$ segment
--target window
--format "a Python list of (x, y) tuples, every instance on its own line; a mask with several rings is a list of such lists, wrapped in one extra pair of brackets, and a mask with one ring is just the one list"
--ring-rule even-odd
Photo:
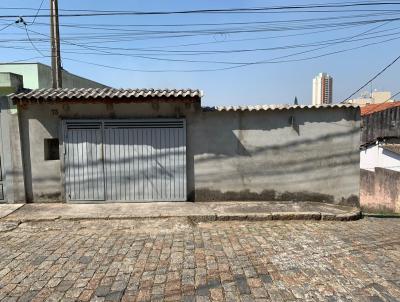
[(59, 140), (56, 138), (52, 138), (54, 139), (44, 139), (44, 158), (46, 161), (51, 160), (59, 160), (60, 156), (59, 155)]

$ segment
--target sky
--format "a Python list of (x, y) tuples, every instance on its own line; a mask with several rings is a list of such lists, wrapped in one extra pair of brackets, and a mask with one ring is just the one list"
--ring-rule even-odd
[[(334, 102), (342, 101), (398, 56), (400, 46), (400, 3), (391, 5), (367, 6), (327, 9), (310, 12), (304, 9), (241, 14), (235, 13), (209, 14), (131, 15), (76, 17), (60, 17), (60, 31), (63, 68), (72, 73), (118, 88), (187, 88), (200, 89), (204, 91), (203, 106), (227, 105), (282, 104), (292, 104), (296, 95), (300, 104), (311, 104), (312, 94), (312, 78), (320, 72), (327, 72), (334, 78), (333, 95)], [(17, 19), (12, 17), (0, 17), (0, 62), (12, 62), (22, 60), (50, 64), (49, 25), (48, 11), (50, 0), (44, 0), (38, 18), (33, 18), (43, 0), (1, 0), (0, 7), (0, 16), (22, 16), (27, 26), (11, 24)], [(207, 0), (199, 1), (177, 0), (139, 1), (59, 0), (60, 14), (69, 14), (75, 10), (138, 11), (143, 12), (235, 8), (246, 8), (351, 2), (343, 0), (272, 1), (262, 0)], [(400, 91), (399, 71), (400, 62), (397, 62), (365, 89), (389, 90), (394, 93)], [(377, 0), (361, 1), (357, 2), (373, 2)]]

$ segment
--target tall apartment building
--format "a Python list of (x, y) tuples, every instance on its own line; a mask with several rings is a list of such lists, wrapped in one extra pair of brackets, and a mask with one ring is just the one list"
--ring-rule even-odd
[(333, 78), (329, 75), (326, 73), (319, 73), (313, 80), (313, 93), (312, 104), (314, 105), (331, 104), (332, 102), (332, 98)]

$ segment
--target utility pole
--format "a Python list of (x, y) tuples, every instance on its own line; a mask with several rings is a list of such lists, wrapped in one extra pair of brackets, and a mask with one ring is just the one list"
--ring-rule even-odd
[(50, 0), (51, 22), (51, 46), (52, 68), (52, 88), (62, 88), (62, 74), (61, 59), (60, 44), (59, 27), (58, 4), (58, 0)]

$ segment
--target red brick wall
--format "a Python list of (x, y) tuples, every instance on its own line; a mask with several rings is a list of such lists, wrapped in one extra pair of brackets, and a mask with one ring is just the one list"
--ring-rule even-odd
[(373, 172), (361, 169), (360, 190), (360, 205), (363, 210), (371, 212), (391, 212), (400, 213), (400, 172), (395, 171), (382, 168), (375, 168), (375, 172)]

